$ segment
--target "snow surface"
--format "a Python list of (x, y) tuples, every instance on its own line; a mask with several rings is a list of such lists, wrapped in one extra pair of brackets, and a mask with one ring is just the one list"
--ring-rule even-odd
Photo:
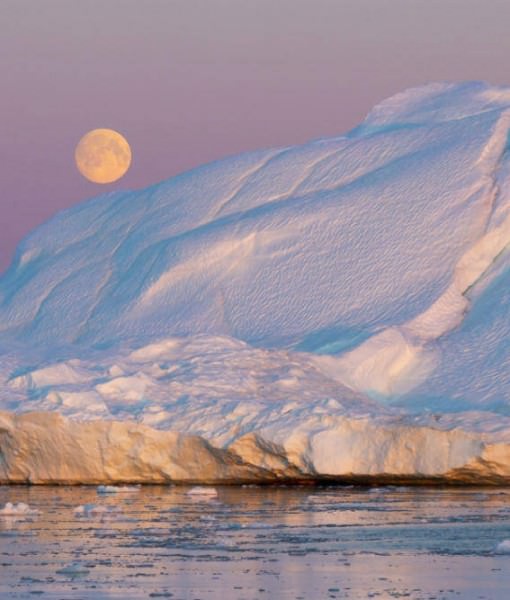
[[(33, 411), (61, 414), (72, 421), (59, 421), (62, 435), (78, 421), (136, 423), (143, 438), (171, 430), (185, 436), (198, 436), (253, 466), (246, 479), (268, 472), (282, 476), (371, 474), (461, 477), (459, 469), (492, 477), (507, 477), (510, 436), (509, 252), (510, 232), (510, 89), (469, 82), (459, 84), (439, 83), (404, 91), (376, 106), (361, 125), (347, 134), (298, 146), (249, 153), (208, 164), (143, 190), (108, 194), (62, 212), (28, 236), (19, 246), (13, 263), (0, 280), (0, 405), (6, 425), (0, 432), (0, 447), (28, 435), (27, 424), (8, 415)], [(2, 477), (43, 480), (41, 466), (24, 457), (23, 469), (14, 454)], [(125, 467), (121, 481), (147, 481), (145, 461), (142, 475)], [(93, 477), (83, 473), (83, 479), (103, 482), (104, 463)], [(118, 463), (104, 483), (118, 481)], [(216, 468), (228, 479), (222, 457)], [(156, 478), (177, 476), (172, 469)], [(58, 476), (72, 479), (70, 468)]]

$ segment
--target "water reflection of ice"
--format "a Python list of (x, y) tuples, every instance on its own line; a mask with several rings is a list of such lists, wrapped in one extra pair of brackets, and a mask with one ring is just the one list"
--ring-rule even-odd
[(0, 506), (25, 504), (38, 513), (9, 527), (0, 518), (0, 546), (3, 558), (10, 566), (0, 579), (0, 598), (28, 597), (35, 589), (47, 598), (163, 597), (184, 598), (326, 598), (406, 597), (413, 598), (478, 598), (486, 588), (492, 591), (485, 598), (507, 600), (506, 590), (510, 588), (510, 572), (506, 547), (510, 548), (510, 509), (507, 490), (473, 490), (387, 487), (369, 491), (361, 488), (219, 487), (189, 494), (193, 488), (155, 487), (139, 488), (137, 494), (117, 493), (102, 495), (100, 505), (95, 488), (59, 488), (57, 496), (52, 488), (0, 487)]

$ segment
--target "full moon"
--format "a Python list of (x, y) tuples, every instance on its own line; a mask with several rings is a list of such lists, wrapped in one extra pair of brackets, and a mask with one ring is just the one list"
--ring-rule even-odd
[(77, 168), (84, 177), (93, 182), (103, 184), (114, 182), (123, 176), (129, 168), (131, 161), (131, 151), (128, 141), (119, 133), (110, 129), (94, 129), (85, 134), (80, 140), (75, 149), (75, 160)]

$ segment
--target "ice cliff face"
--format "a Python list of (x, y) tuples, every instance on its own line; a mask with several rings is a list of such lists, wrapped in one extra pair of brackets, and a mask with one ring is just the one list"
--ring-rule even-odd
[(0, 482), (41, 484), (46, 483), (66, 484), (199, 482), (204, 483), (274, 482), (283, 480), (308, 481), (326, 477), (349, 481), (384, 480), (393, 482), (438, 481), (446, 479), (461, 483), (507, 483), (510, 478), (510, 450), (508, 444), (483, 442), (482, 436), (454, 430), (447, 432), (428, 427), (417, 427), (395, 422), (375, 424), (369, 420), (337, 419), (326, 428), (297, 430), (280, 444), (267, 441), (267, 434), (248, 433), (224, 448), (216, 448), (200, 437), (153, 429), (138, 423), (102, 421), (75, 422), (50, 412), (19, 415), (0, 412), (0, 446), (2, 450), (0, 465)]
[[(160, 435), (170, 465), (178, 444), (168, 443), (169, 429), (183, 436), (200, 436), (206, 452), (225, 451), (229, 467), (210, 467), (216, 475), (177, 476), (170, 466), (163, 478), (196, 480), (359, 475), (506, 477), (510, 464), (505, 447), (510, 436), (509, 252), (510, 234), (510, 89), (470, 83), (430, 85), (401, 93), (375, 107), (360, 126), (343, 136), (314, 141), (302, 146), (249, 153), (204, 166), (144, 190), (102, 196), (59, 214), (22, 241), (10, 269), (0, 278), (0, 407), (9, 412), (0, 447), (0, 478), (52, 480), (27, 458), (25, 463), (3, 449), (14, 440), (39, 438), (13, 412), (58, 412), (71, 420), (48, 420), (55, 432), (74, 427), (77, 421), (96, 419), (101, 445), (128, 422), (140, 439)], [(146, 481), (163, 477), (156, 467), (139, 467), (132, 449), (123, 470), (101, 466), (88, 480)]]

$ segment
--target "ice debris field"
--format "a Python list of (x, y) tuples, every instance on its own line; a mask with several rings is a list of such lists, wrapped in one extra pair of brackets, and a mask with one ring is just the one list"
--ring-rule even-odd
[(252, 152), (208, 164), (142, 190), (106, 194), (59, 213), (23, 240), (9, 269), (0, 277), (0, 478), (2, 482), (126, 484), (175, 481), (203, 483), (318, 478), (397, 478), (501, 483), (510, 481), (510, 152), (510, 89), (471, 82), (432, 84), (402, 92), (376, 106), (359, 126), (346, 134), (297, 146)]

